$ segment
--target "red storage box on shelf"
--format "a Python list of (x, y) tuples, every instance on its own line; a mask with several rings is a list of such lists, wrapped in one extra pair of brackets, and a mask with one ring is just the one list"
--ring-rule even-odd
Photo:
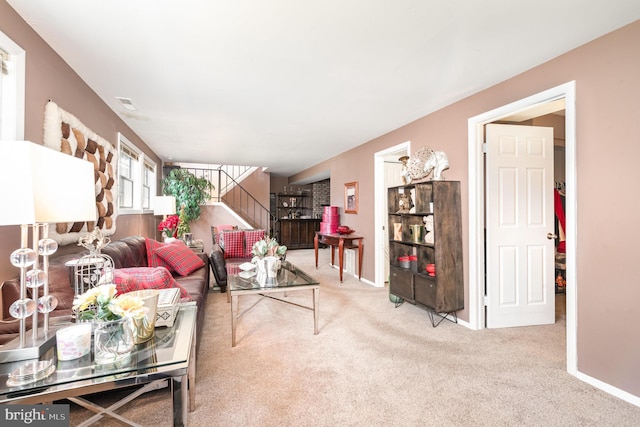
[(323, 212), (324, 214), (338, 216), (339, 214), (338, 209), (340, 208), (336, 206), (326, 206), (323, 208)]
[(338, 224), (340, 220), (338, 219), (340, 218), (339, 215), (328, 215), (324, 213), (322, 215), (322, 222), (331, 224), (335, 223)]
[(336, 206), (326, 206), (323, 208), (322, 221), (320, 224), (320, 233), (327, 234), (336, 233), (337, 229), (340, 224), (338, 209), (340, 209)]
[(337, 228), (339, 224), (337, 223), (331, 224), (333, 223), (325, 223), (321, 222), (320, 225), (320, 229), (321, 233), (326, 234), (335, 233), (337, 232)]

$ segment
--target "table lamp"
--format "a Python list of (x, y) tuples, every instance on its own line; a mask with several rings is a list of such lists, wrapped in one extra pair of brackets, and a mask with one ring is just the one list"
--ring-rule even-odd
[[(4, 207), (0, 212), (0, 225), (21, 225), (21, 246), (9, 256), (12, 264), (20, 269), (20, 298), (10, 306), (10, 314), (20, 321), (19, 337), (9, 342), (0, 349), (0, 363), (20, 360), (37, 359), (55, 342), (55, 333), (50, 333), (48, 317), (58, 304), (56, 298), (48, 293), (48, 257), (57, 250), (57, 243), (48, 237), (49, 223), (97, 221), (94, 168), (92, 163), (28, 141), (0, 141), (0, 197)], [(31, 339), (26, 336), (26, 319), (33, 315)], [(44, 314), (44, 323), (42, 333), (38, 330), (38, 312)], [(32, 228), (33, 247), (28, 247), (29, 228)], [(27, 288), (31, 288), (31, 299), (27, 295)], [(40, 269), (40, 256), (44, 260)], [(40, 287), (44, 291), (40, 297)]]
[(167, 215), (171, 215), (176, 214), (176, 200), (174, 196), (156, 196), (154, 199), (154, 206), (153, 204), (154, 215), (163, 215), (163, 219), (166, 219)]

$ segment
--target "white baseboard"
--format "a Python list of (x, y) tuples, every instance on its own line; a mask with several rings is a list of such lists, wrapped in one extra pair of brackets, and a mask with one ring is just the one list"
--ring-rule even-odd
[(577, 378), (605, 392), (629, 403), (635, 406), (640, 407), (640, 397), (631, 394), (623, 390), (617, 388), (609, 384), (603, 382), (597, 379), (585, 374), (578, 371), (576, 375)]

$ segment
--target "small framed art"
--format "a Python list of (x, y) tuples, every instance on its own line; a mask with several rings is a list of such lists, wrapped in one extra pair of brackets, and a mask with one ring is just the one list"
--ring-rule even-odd
[(344, 198), (344, 209), (346, 214), (358, 214), (358, 183), (356, 182), (345, 183)]

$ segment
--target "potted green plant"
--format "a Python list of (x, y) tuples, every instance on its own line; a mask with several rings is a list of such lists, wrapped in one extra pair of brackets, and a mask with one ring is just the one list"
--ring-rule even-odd
[(208, 179), (196, 176), (191, 172), (186, 169), (178, 168), (173, 170), (163, 179), (163, 194), (168, 195), (173, 195), (176, 199), (177, 211), (180, 212), (180, 222), (178, 226), (178, 236), (180, 237), (185, 233), (190, 232), (189, 223), (198, 219), (201, 213), (201, 206), (205, 204), (211, 197), (211, 193), (215, 188)]

